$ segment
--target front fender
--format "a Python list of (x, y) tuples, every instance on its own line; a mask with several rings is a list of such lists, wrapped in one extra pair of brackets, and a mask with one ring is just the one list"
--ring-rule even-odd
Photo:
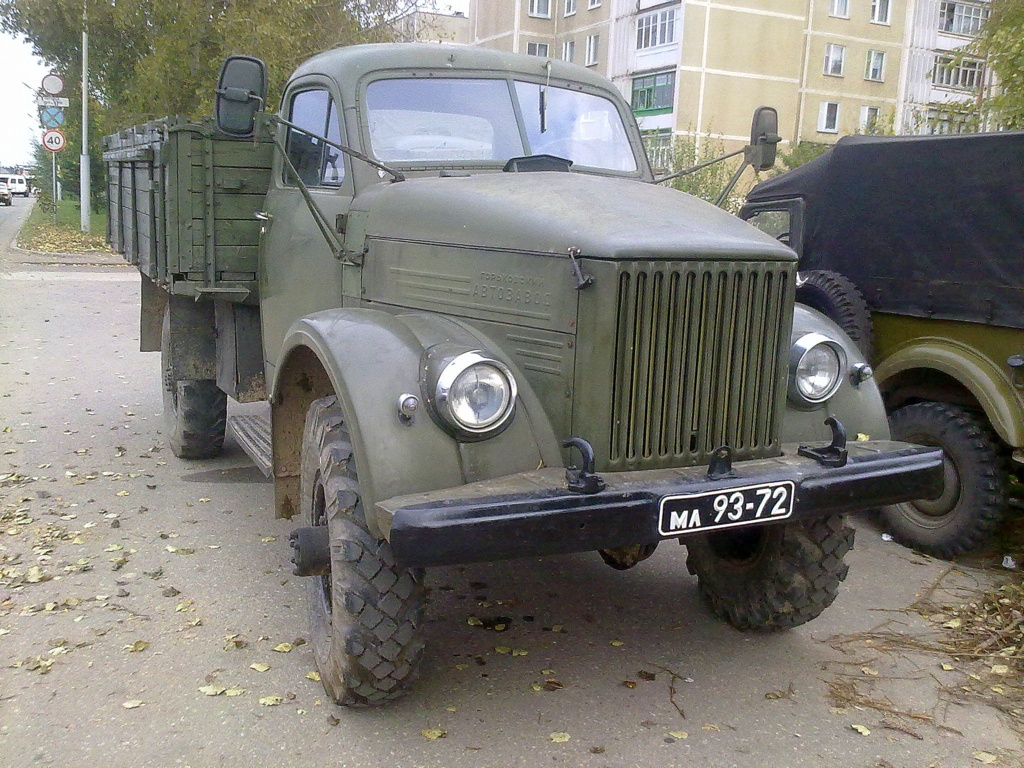
[(1024, 400), (1019, 392), (1015, 390), (1003, 371), (989, 359), (971, 347), (951, 340), (933, 337), (916, 340), (898, 347), (876, 368), (876, 376), (881, 385), (898, 375), (915, 371), (938, 371), (958, 382), (970, 392), (1001, 439), (1011, 446), (1024, 446)]
[[(363, 505), (372, 533), (388, 539), (391, 519), (377, 516), (374, 502), (399, 495), (430, 491), (534, 469), (560, 459), (557, 446), (543, 411), (525, 380), (500, 350), (459, 324), (434, 315), (392, 315), (375, 309), (329, 309), (300, 319), (293, 324), (285, 338), (281, 365), (276, 372), (272, 400), (274, 407), (273, 429), (276, 478), (294, 477), (285, 484), (297, 488), (298, 457), (286, 445), (301, 433), (305, 410), (287, 404), (302, 399), (302, 376), (295, 375), (298, 368), (309, 368), (309, 354), (315, 356), (327, 380), (317, 383), (315, 375), (308, 375), (306, 403), (332, 393), (339, 398), (353, 444)], [(520, 388), (516, 415), (511, 425), (497, 437), (475, 443), (459, 443), (430, 419), (420, 388), (420, 363), (424, 348), (446, 341), (487, 350), (509, 364)], [(398, 400), (405, 392), (421, 397), (421, 410), (409, 423), (399, 419)]]
[(824, 315), (801, 304), (795, 304), (792, 339), (795, 339), (807, 333), (818, 332), (841, 343), (847, 355), (847, 372), (838, 391), (830, 400), (818, 407), (810, 410), (798, 407), (787, 399), (781, 442), (830, 441), (832, 432), (823, 422), (831, 415), (843, 424), (850, 440), (855, 440), (858, 434), (865, 435), (874, 440), (887, 440), (891, 437), (883, 401), (874, 377), (854, 386), (848, 373), (854, 364), (866, 362), (857, 346), (838, 325)]

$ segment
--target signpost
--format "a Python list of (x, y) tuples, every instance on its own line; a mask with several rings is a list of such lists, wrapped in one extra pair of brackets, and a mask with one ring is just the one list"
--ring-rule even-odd
[(54, 219), (56, 223), (56, 206), (58, 194), (56, 167), (56, 154), (66, 147), (66, 137), (58, 128), (63, 125), (64, 119), (63, 109), (69, 105), (69, 99), (60, 96), (64, 88), (63, 79), (52, 71), (43, 77), (40, 91), (35, 100), (40, 114), (40, 122), (45, 129), (42, 135), (41, 143), (51, 153), (52, 165), (52, 200), (54, 207)]

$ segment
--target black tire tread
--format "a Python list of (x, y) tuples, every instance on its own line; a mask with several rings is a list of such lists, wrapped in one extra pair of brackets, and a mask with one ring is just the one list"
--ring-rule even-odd
[(177, 382), (176, 405), (173, 409), (173, 430), (170, 440), (172, 450), (177, 457), (187, 459), (213, 458), (222, 452), (226, 430), (227, 396), (212, 380), (187, 380)]
[(950, 514), (958, 517), (942, 528), (925, 529), (913, 523), (906, 505), (893, 505), (882, 508), (882, 516), (896, 541), (908, 547), (939, 558), (949, 559), (977, 548), (986, 542), (1002, 521), (1006, 509), (1008, 480), (1001, 443), (983, 418), (959, 406), (941, 402), (927, 401), (904, 406), (892, 412), (889, 418), (893, 439), (910, 439), (923, 428), (918, 422), (926, 422), (929, 428), (937, 432), (936, 439), (965, 452), (969, 465), (958, 468), (958, 475), (970, 481), (970, 488), (961, 483), (962, 502)]
[(854, 544), (854, 529), (847, 524), (844, 515), (833, 515), (785, 524), (767, 534), (766, 551), (755, 565), (746, 569), (723, 563), (706, 542), (697, 540), (688, 545), (688, 568), (697, 575), (700, 593), (715, 614), (739, 630), (783, 630), (801, 625), (819, 616), (837, 597), (840, 584), (847, 577), (848, 567), (843, 560)]
[(803, 281), (797, 288), (797, 301), (821, 312), (838, 324), (856, 344), (866, 359), (870, 361), (873, 348), (873, 325), (869, 309), (863, 295), (854, 283), (842, 274), (827, 270), (810, 270), (799, 273)]
[[(403, 695), (417, 676), (425, 645), (421, 636), (425, 595), (422, 570), (405, 568), (396, 563), (390, 545), (370, 533), (363, 516), (352, 445), (335, 396), (314, 401), (307, 415), (306, 440), (311, 450), (303, 452), (303, 481), (318, 472), (324, 489), (332, 557), (331, 586), (333, 609), (329, 617), (315, 615), (320, 610), (320, 578), (310, 578), (309, 590), (315, 652), (325, 690), (339, 704), (352, 707), (378, 706)], [(332, 637), (318, 637), (317, 627), (329, 628)], [(311, 506), (310, 493), (303, 487), (303, 505)], [(310, 511), (305, 511), (306, 519), (311, 521)]]

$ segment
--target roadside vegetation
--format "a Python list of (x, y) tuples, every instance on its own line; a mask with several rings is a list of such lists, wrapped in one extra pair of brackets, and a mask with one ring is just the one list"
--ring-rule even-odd
[(49, 196), (40, 196), (18, 237), (17, 245), (23, 249), (55, 253), (84, 253), (109, 252), (105, 239), (107, 217), (105, 211), (94, 211), (90, 220), (91, 233), (85, 234), (80, 231), (80, 207), (77, 200), (63, 200), (58, 202), (55, 210)]

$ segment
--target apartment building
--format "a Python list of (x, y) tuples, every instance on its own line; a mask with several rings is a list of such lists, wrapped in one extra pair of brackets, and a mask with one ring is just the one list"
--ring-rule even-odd
[(469, 44), (472, 40), (469, 20), (465, 13), (460, 12), (446, 13), (413, 9), (392, 22), (398, 40), (404, 42), (427, 42), (461, 44)]
[(899, 131), (907, 133), (954, 133), (992, 127), (979, 123), (978, 112), (975, 107), (979, 98), (994, 86), (992, 74), (979, 59), (963, 56), (962, 49), (970, 44), (989, 15), (989, 0), (917, 0), (913, 5), (905, 54), (903, 93), (900, 98)]
[(699, 143), (708, 136), (717, 139), (731, 150), (747, 139), (753, 108), (766, 103), (779, 110), (780, 131), (786, 144), (801, 141), (830, 142), (844, 134), (868, 130), (884, 121), (891, 125), (900, 109), (901, 71), (904, 44), (908, 36), (908, 4), (919, 0), (766, 0), (556, 0), (473, 0), (470, 6), (471, 44), (558, 58), (593, 67), (614, 81), (630, 102), (652, 149), (671, 140), (672, 136), (691, 136)]

